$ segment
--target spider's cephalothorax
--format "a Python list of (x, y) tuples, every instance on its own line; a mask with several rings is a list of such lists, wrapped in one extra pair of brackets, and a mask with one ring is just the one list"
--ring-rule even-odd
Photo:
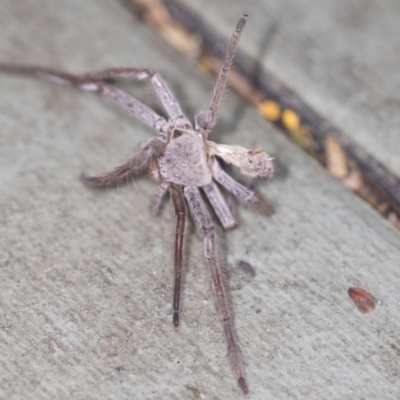
[[(227, 81), (229, 71), (240, 36), (248, 15), (243, 15), (239, 21), (229, 43), (223, 65), (217, 80), (208, 109), (196, 115), (194, 128), (183, 112), (161, 75), (151, 70), (132, 68), (110, 69), (96, 73), (79, 76), (39, 67), (0, 64), (0, 71), (30, 75), (59, 84), (74, 86), (82, 90), (98, 92), (124, 109), (144, 123), (157, 131), (158, 135), (141, 145), (140, 151), (124, 164), (99, 177), (81, 176), (86, 185), (96, 188), (105, 188), (119, 185), (140, 173), (148, 171), (160, 184), (152, 203), (152, 214), (157, 213), (163, 195), (168, 191), (172, 199), (177, 217), (175, 248), (175, 276), (173, 306), (173, 322), (175, 327), (179, 327), (180, 298), (183, 239), (186, 214), (186, 204), (195, 223), (204, 235), (204, 252), (210, 269), (212, 285), (217, 307), (223, 326), (228, 346), (228, 354), (234, 374), (244, 394), (249, 393), (241, 353), (235, 336), (231, 312), (227, 299), (220, 266), (218, 261), (215, 229), (210, 215), (201, 195), (203, 192), (224, 229), (233, 228), (236, 224), (232, 207), (228, 206), (227, 196), (237, 196), (247, 204), (263, 214), (270, 214), (271, 207), (258, 195), (237, 182), (227, 174), (221, 166), (219, 159), (238, 166), (242, 173), (251, 176), (271, 177), (273, 172), (272, 160), (259, 147), (249, 150), (240, 146), (221, 145), (207, 140), (210, 132), (214, 129), (217, 113)], [(112, 84), (119, 79), (150, 80), (169, 117), (164, 118), (148, 107)], [(220, 189), (221, 185), (225, 189), (223, 194)]]
[(210, 184), (212, 179), (210, 160), (209, 159), (205, 142), (201, 136), (193, 130), (189, 130), (183, 132), (179, 137), (174, 137), (166, 147), (163, 154), (158, 158), (157, 165), (153, 166), (158, 169), (160, 180), (171, 183), (177, 184), (183, 186), (191, 186), (202, 187)]

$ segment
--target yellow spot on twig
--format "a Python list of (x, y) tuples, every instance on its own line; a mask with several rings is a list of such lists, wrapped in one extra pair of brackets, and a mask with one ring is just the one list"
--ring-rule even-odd
[(281, 108), (280, 106), (277, 102), (269, 100), (263, 100), (258, 106), (258, 110), (261, 115), (271, 121), (274, 122), (278, 121), (280, 117), (281, 113)]
[(299, 130), (301, 122), (299, 117), (293, 110), (289, 109), (285, 109), (282, 114), (282, 122), (286, 128), (290, 131), (295, 133)]

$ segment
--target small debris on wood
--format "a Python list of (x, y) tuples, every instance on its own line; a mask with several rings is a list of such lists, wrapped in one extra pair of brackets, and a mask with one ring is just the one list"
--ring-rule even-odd
[(238, 260), (235, 267), (231, 266), (229, 272), (229, 286), (231, 290), (239, 290), (252, 281), (256, 275), (256, 271), (252, 265), (246, 261), (242, 260)]
[(240, 260), (237, 265), (238, 270), (239, 269), (252, 278), (254, 278), (256, 274), (256, 272), (253, 266), (249, 263), (243, 260)]
[(400, 219), (398, 215), (394, 212), (392, 210), (389, 214), (388, 212), (388, 220), (392, 223), (398, 228), (400, 229)]
[(325, 140), (326, 166), (331, 174), (335, 177), (341, 179), (347, 176), (348, 172), (347, 163), (347, 158), (342, 146), (332, 135), (326, 135)]
[(198, 35), (190, 34), (175, 20), (173, 20), (164, 5), (160, 0), (130, 0), (131, 3), (145, 20), (157, 28), (157, 29), (163, 36), (169, 44), (182, 53), (197, 56), (200, 52), (202, 39)]
[(364, 313), (367, 313), (371, 311), (375, 308), (375, 301), (373, 296), (368, 292), (365, 289), (352, 287), (348, 289), (348, 293), (351, 298), (355, 303), (360, 311)]
[(362, 175), (359, 170), (353, 170), (344, 180), (344, 182), (345, 186), (354, 191), (360, 191), (363, 186), (363, 180)]
[(298, 114), (294, 111), (290, 109), (285, 109), (282, 114), (282, 121), (284, 125), (289, 131), (293, 133), (297, 133), (299, 131), (301, 124), (301, 120)]
[(281, 116), (281, 110), (282, 112), (280, 105), (276, 101), (268, 100), (263, 100), (258, 106), (258, 110), (261, 115), (266, 118), (270, 121), (273, 122), (277, 122), (280, 120)]

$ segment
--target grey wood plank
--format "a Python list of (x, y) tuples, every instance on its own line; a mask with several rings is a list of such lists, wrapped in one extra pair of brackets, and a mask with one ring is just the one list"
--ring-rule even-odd
[[(148, 180), (138, 180), (129, 187), (103, 193), (90, 192), (79, 183), (80, 171), (102, 172), (130, 156), (140, 141), (148, 139), (153, 133), (98, 97), (23, 78), (0, 75), (0, 115), (1, 120), (0, 149), (0, 268), (0, 339), (0, 398), (167, 398), (242, 398), (228, 367), (222, 330), (215, 311), (200, 238), (188, 229), (187, 272), (184, 285), (182, 327), (175, 333), (171, 321), (174, 216), (169, 204), (158, 219), (151, 218), (148, 211), (149, 199), (157, 186)], [(252, 264), (257, 274), (247, 281), (232, 272), (232, 300), (237, 330), (246, 364), (252, 398), (397, 398), (398, 365), (400, 234), (353, 194), (348, 192), (251, 109), (246, 109), (242, 119), (236, 122), (234, 114), (240, 101), (228, 92), (215, 136), (222, 142), (252, 146), (259, 144), (279, 160), (277, 175), (271, 182), (258, 181), (258, 189), (277, 204), (277, 213), (267, 220), (240, 206), (240, 227), (220, 236), (221, 259), (233, 266), (241, 259)], [(119, 65), (147, 66), (161, 71), (189, 113), (193, 113), (207, 104), (213, 82), (182, 56), (169, 49), (155, 33), (135, 20), (120, 3), (96, 0), (60, 2), (3, 1), (1, 19), (0, 60), (39, 64), (79, 72)], [(380, 301), (371, 314), (361, 315), (346, 294), (348, 286), (363, 286)], [(128, 84), (129, 90), (152, 105), (156, 104), (149, 88)]]

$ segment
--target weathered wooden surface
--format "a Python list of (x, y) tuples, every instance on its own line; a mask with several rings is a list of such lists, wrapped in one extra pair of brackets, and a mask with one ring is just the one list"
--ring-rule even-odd
[(277, 2), (272, 0), (237, 2), (226, 0), (210, 0), (193, 2), (189, 0), (182, 0), (189, 8), (200, 14), (213, 29), (223, 35), (228, 36), (238, 16), (244, 13), (249, 14), (249, 24), (246, 28), (247, 34), (242, 41), (243, 50), (260, 62), (263, 68), (271, 72), (304, 99), (307, 104), (330, 121), (395, 174), (400, 177), (400, 159), (398, 153), (400, 146), (400, 98), (399, 93), (400, 71), (398, 67), (400, 63), (399, 41), (400, 31), (400, 3), (396, 0), (384, 0), (376, 3), (363, 0), (329, 0), (324, 2), (287, 0)]
[[(159, 218), (151, 218), (147, 207), (156, 185), (147, 180), (137, 180), (129, 187), (97, 194), (84, 188), (78, 179), (81, 171), (99, 173), (130, 157), (139, 143), (153, 134), (139, 123), (96, 96), (24, 78), (1, 75), (0, 80), (0, 202), (0, 308), (0, 398), (119, 399), (242, 398), (229, 370), (222, 330), (215, 311), (200, 237), (187, 229), (187, 272), (184, 285), (182, 327), (175, 333), (171, 321), (174, 213), (169, 203)], [(400, 234), (359, 199), (342, 188), (316, 164), (232, 94), (228, 92), (215, 137), (222, 142), (252, 147), (257, 143), (277, 158), (277, 175), (271, 182), (258, 181), (258, 189), (277, 204), (277, 213), (267, 220), (242, 207), (239, 228), (220, 237), (221, 259), (233, 266), (241, 259), (251, 264), (257, 273), (251, 278), (232, 272), (232, 303), (253, 399), (320, 398), (398, 398), (399, 364), (399, 286)], [(190, 116), (207, 104), (213, 82), (186, 59), (168, 48), (156, 34), (140, 23), (118, 1), (12, 1), (3, 1), (0, 17), (0, 60), (45, 65), (79, 73), (111, 66), (147, 66), (161, 71)], [(349, 286), (362, 286), (380, 300), (371, 314), (361, 314), (347, 295)], [(152, 105), (157, 105), (149, 88), (138, 85), (125, 86)], [(257, 40), (257, 15), (249, 23), (243, 38), (244, 46)], [(238, 17), (228, 8), (227, 30), (220, 33), (230, 33)], [(321, 88), (309, 87), (309, 98), (322, 99)], [(358, 115), (349, 112), (346, 123), (356, 127)], [(323, 68), (311, 78), (328, 82)], [(295, 85), (299, 81), (283, 73), (282, 77)], [(287, 71), (296, 71), (296, 55)], [(240, 119), (235, 118), (239, 107), (245, 107)]]

